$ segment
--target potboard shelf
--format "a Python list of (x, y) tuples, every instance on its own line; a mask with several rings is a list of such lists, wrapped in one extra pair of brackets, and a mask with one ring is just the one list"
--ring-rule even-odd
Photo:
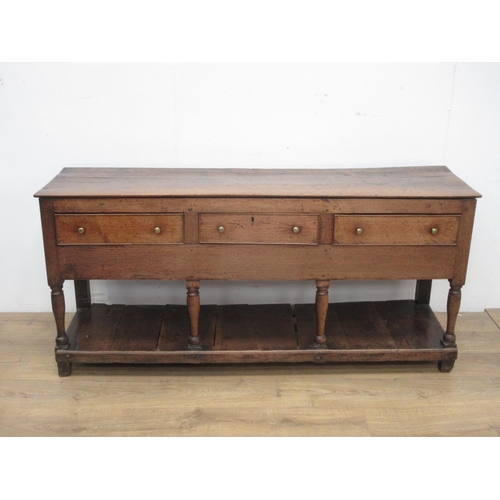
[(457, 356), (457, 349), (443, 348), (441, 341), (444, 331), (430, 307), (407, 301), (344, 303), (330, 304), (326, 325), (327, 346), (321, 349), (315, 348), (312, 342), (316, 326), (315, 304), (296, 304), (200, 306), (201, 349), (189, 348), (189, 316), (186, 306), (172, 305), (133, 306), (93, 304), (90, 309), (79, 309), (67, 330), (71, 345), (68, 350), (57, 350), (58, 361), (89, 363), (242, 363), (286, 362), (419, 361), (455, 360)]

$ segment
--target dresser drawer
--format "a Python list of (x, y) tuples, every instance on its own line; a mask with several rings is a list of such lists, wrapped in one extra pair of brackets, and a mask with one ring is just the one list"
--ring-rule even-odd
[(288, 214), (254, 214), (202, 213), (199, 217), (199, 243), (246, 244), (289, 244), (312, 245), (318, 244), (318, 215)]
[(459, 223), (459, 216), (431, 216), (369, 215), (337, 215), (334, 221), (334, 244), (396, 245), (452, 245), (456, 244)]
[(55, 214), (55, 220), (56, 232), (58, 245), (81, 245), (130, 244), (157, 244), (182, 243), (184, 238), (183, 214), (149, 214), (141, 215), (119, 214)]

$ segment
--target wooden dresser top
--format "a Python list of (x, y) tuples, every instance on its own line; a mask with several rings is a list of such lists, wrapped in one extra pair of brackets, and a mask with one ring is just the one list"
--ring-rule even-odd
[(421, 167), (361, 168), (351, 169), (236, 169), (144, 168), (65, 168), (48, 184), (33, 196), (37, 197), (288, 197), (311, 198), (477, 198), (481, 195), (456, 176), (446, 166), (427, 166)]

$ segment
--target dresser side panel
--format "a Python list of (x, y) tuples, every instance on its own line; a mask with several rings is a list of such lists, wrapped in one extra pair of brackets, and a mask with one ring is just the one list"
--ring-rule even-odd
[(53, 200), (49, 198), (42, 198), (39, 200), (44, 250), (45, 256), (47, 277), (49, 286), (53, 287), (61, 285), (63, 280), (61, 277), (60, 269), (54, 217), (54, 208)]
[(455, 286), (460, 286), (465, 284), (472, 237), (475, 213), (476, 206), (476, 202), (475, 198), (470, 200), (463, 200), (463, 212), (460, 218), (460, 223), (458, 231), (457, 244), (458, 247), (455, 264), (455, 270), (452, 285)]

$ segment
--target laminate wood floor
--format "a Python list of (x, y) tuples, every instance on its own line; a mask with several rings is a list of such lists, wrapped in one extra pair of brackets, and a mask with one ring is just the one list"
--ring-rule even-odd
[[(462, 313), (457, 322), (458, 358), (452, 373), (440, 373), (435, 363), (397, 364), (265, 365), (194, 366), (87, 365), (79, 367), (70, 378), (59, 378), (54, 359), (53, 343), (55, 330), (52, 314), (0, 314), (0, 436), (500, 436), (500, 309), (492, 309), (482, 313)], [(439, 321), (444, 325), (445, 313), (437, 313)]]

